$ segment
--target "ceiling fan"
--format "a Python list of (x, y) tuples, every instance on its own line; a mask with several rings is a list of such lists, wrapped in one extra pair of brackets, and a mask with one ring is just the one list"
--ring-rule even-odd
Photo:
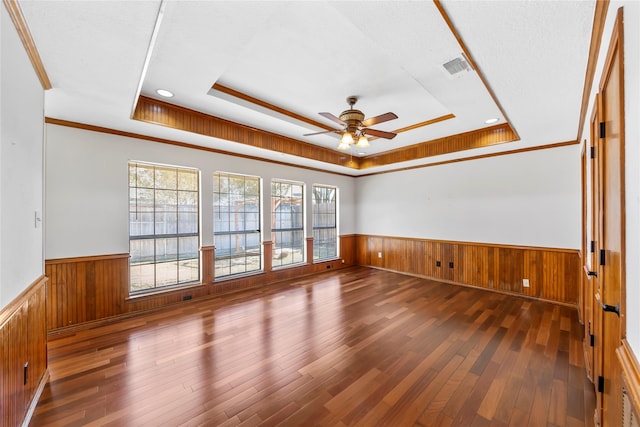
[(366, 119), (363, 113), (359, 110), (353, 108), (358, 99), (355, 95), (346, 98), (350, 108), (342, 112), (339, 117), (327, 112), (321, 112), (320, 115), (343, 126), (342, 130), (331, 130), (306, 134), (302, 136), (308, 136), (329, 133), (335, 133), (342, 134), (341, 141), (337, 148), (340, 150), (347, 150), (353, 144), (360, 148), (364, 148), (370, 146), (367, 136), (391, 139), (395, 137), (396, 133), (378, 130), (369, 128), (370, 126), (399, 118), (395, 113), (389, 112), (381, 115)]

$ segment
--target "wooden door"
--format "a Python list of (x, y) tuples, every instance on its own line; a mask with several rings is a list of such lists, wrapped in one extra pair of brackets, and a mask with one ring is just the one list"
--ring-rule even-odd
[(598, 239), (599, 243), (598, 262), (598, 286), (594, 296), (597, 307), (601, 309), (594, 313), (596, 331), (601, 338), (594, 351), (595, 369), (600, 371), (596, 385), (598, 405), (603, 426), (616, 426), (621, 424), (621, 371), (616, 355), (616, 349), (620, 346), (624, 328), (620, 315), (624, 316), (624, 307), (622, 299), (624, 284), (624, 256), (625, 250), (624, 229), (624, 101), (622, 23), (622, 13), (620, 9), (616, 22), (600, 87), (601, 95), (601, 121), (599, 133), (599, 147), (597, 152), (600, 219), (598, 223)]

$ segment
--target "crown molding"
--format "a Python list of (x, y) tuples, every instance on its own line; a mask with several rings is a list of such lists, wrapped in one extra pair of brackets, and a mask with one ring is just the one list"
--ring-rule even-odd
[(52, 88), (52, 85), (46, 72), (45, 68), (35, 44), (19, 4), (17, 0), (2, 0), (21, 40), (32, 65), (37, 76), (40, 81), (41, 85), (44, 90), (48, 90)]

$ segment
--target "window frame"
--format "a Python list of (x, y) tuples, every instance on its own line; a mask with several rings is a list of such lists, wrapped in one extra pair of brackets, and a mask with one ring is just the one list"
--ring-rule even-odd
[[(129, 216), (129, 276), (128, 291), (131, 296), (142, 295), (191, 285), (201, 282), (201, 238), (200, 234), (201, 228), (200, 172), (197, 168), (131, 160), (128, 164)], [(175, 171), (175, 187), (158, 185), (159, 174), (168, 176)], [(146, 177), (146, 182), (137, 168), (151, 170), (152, 178)], [(175, 263), (175, 281), (171, 277), (172, 263)], [(181, 280), (182, 269), (188, 278)], [(144, 193), (153, 196), (145, 201)], [(152, 281), (148, 276), (153, 268)], [(164, 228), (164, 232), (158, 232), (158, 227)], [(164, 199), (164, 207), (160, 209), (162, 199)], [(153, 256), (148, 248), (152, 245)], [(184, 201), (192, 203), (180, 203), (181, 199)], [(158, 251), (164, 245), (164, 251)], [(133, 222), (132, 215), (137, 219)]]
[[(271, 207), (270, 211), (271, 221), (272, 259), (272, 269), (276, 269), (297, 266), (305, 263), (308, 255), (306, 252), (306, 234), (305, 183), (297, 181), (274, 178), (271, 181)], [(281, 187), (286, 185), (299, 187), (301, 192), (300, 196), (288, 195), (290, 196), (275, 196), (274, 185), (278, 185)], [(289, 213), (278, 212), (275, 210), (286, 205), (291, 207), (294, 206), (299, 206), (301, 212), (296, 212), (292, 208)], [(284, 245), (278, 241), (284, 241), (282, 238), (284, 233), (289, 233), (291, 244)], [(279, 206), (275, 206), (275, 199), (280, 200)], [(287, 227), (282, 227), (284, 218), (285, 224), (292, 223)], [(296, 239), (296, 234), (300, 234), (302, 236)], [(291, 194), (291, 186), (287, 192)], [(281, 203), (284, 200), (290, 203)], [(297, 227), (295, 223), (301, 224)], [(302, 256), (296, 256), (297, 253)], [(285, 261), (288, 258), (292, 259)]]
[[(313, 261), (316, 262), (338, 259), (339, 255), (338, 212), (338, 205), (339, 189), (335, 186), (320, 184), (313, 184), (311, 193), (312, 195), (312, 217), (313, 253)], [(333, 201), (333, 210), (327, 213), (316, 212), (317, 201), (316, 192), (317, 188), (333, 190), (334, 194)], [(326, 244), (327, 241), (331, 241), (334, 245), (333, 250), (330, 255), (316, 257), (316, 253), (320, 253), (320, 245)], [(325, 216), (332, 214), (333, 222), (333, 226), (316, 226), (319, 216)], [(334, 230), (334, 237), (331, 239), (322, 239), (316, 237), (321, 231), (319, 230)]]
[[(262, 179), (258, 176), (232, 173), (220, 171), (216, 171), (213, 175), (213, 216), (212, 221), (215, 252), (213, 261), (214, 265), (214, 281), (220, 279), (224, 280), (244, 275), (255, 274), (263, 271), (264, 262), (263, 258), (262, 237), (263, 230), (262, 217), (262, 206), (263, 202), (262, 197)], [(229, 222), (229, 230), (217, 230), (216, 223), (216, 219), (218, 215), (224, 212), (230, 213), (232, 211), (223, 211), (216, 203), (216, 194), (227, 194), (230, 200), (234, 193), (228, 192), (223, 193), (215, 190), (220, 190), (220, 181), (216, 185), (216, 177), (236, 178), (242, 178), (244, 181), (243, 188), (244, 190), (242, 199), (246, 206), (247, 197), (246, 188), (246, 181), (249, 179), (257, 181), (257, 195), (249, 195), (252, 196), (257, 196), (257, 212), (243, 211), (243, 214), (253, 214), (257, 216), (255, 220), (258, 229), (231, 230), (231, 226)], [(222, 250), (223, 244), (216, 242), (216, 236), (232, 236), (235, 235), (243, 235), (245, 242), (245, 251), (221, 256), (219, 251)], [(257, 268), (247, 270), (248, 258), (255, 258), (255, 253), (248, 250), (246, 244), (246, 237), (250, 234), (257, 234), (258, 265)], [(233, 267), (231, 261), (234, 258), (244, 258), (244, 271), (233, 272)], [(228, 273), (219, 275), (219, 261), (229, 260), (228, 269)], [(243, 215), (242, 220), (245, 225), (247, 217)]]

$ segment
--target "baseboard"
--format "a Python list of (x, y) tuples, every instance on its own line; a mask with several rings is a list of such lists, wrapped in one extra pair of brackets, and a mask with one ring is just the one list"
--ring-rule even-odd
[(449, 280), (406, 272), (374, 266), (366, 265), (363, 267), (366, 267), (405, 275), (430, 280), (437, 282), (449, 284), (483, 291), (487, 291), (504, 295), (519, 297), (531, 300), (549, 303), (571, 308), (576, 308), (576, 304), (541, 298), (539, 297), (527, 295), (515, 292), (511, 292), (504, 290), (492, 288), (488, 288), (471, 285)]
[(578, 249), (517, 246), (499, 244), (449, 241), (418, 238), (396, 237), (369, 235), (358, 235), (356, 239), (356, 264), (398, 272), (450, 283), (495, 291), (511, 295), (513, 294), (573, 307), (577, 307), (581, 280), (581, 262)]
[(40, 381), (28, 408), (28, 409), (22, 424), (22, 427), (28, 427), (32, 418), (44, 388), (49, 380), (49, 373), (48, 369), (46, 369)]

